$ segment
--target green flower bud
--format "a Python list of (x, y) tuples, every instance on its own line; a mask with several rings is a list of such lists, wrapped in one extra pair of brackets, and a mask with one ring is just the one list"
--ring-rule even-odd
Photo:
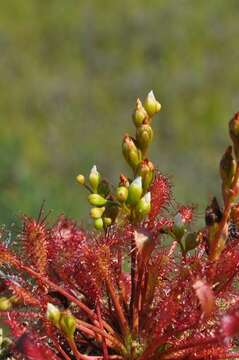
[(96, 219), (101, 218), (105, 210), (105, 207), (95, 207), (91, 209), (90, 212), (90, 216), (94, 219)]
[(150, 143), (152, 142), (153, 138), (153, 131), (150, 125), (149, 124), (145, 124), (137, 128), (136, 137), (137, 144), (138, 146), (142, 151), (144, 153), (147, 149)]
[(0, 311), (6, 311), (11, 309), (12, 307), (12, 303), (10, 299), (6, 297), (0, 297)]
[(136, 104), (136, 108), (133, 114), (133, 120), (136, 127), (141, 126), (146, 118), (147, 118), (147, 113), (142, 104), (140, 100), (141, 99), (137, 99)]
[(232, 146), (229, 146), (226, 150), (220, 162), (220, 173), (222, 180), (225, 185), (229, 187), (231, 185), (233, 178), (235, 174), (236, 168), (236, 163), (234, 159), (233, 160), (232, 150)]
[(48, 303), (47, 306), (47, 310), (46, 315), (47, 319), (53, 323), (56, 327), (59, 327), (59, 322), (61, 315), (61, 313), (59, 309), (54, 305), (50, 303)]
[(88, 200), (91, 205), (96, 206), (100, 206), (98, 207), (104, 206), (107, 202), (107, 200), (105, 198), (98, 194), (91, 194), (88, 196)]
[(59, 323), (61, 329), (66, 336), (70, 338), (73, 338), (76, 328), (76, 319), (72, 314), (68, 312), (65, 312), (61, 314), (61, 315)]
[(110, 226), (112, 223), (112, 219), (109, 217), (104, 217), (103, 220), (104, 225), (106, 226)]
[(138, 167), (137, 174), (138, 175), (142, 177), (143, 189), (144, 193), (148, 189), (152, 182), (154, 177), (154, 171), (155, 169), (153, 163), (147, 159), (143, 160), (142, 160)]
[(95, 219), (94, 224), (94, 226), (96, 230), (100, 230), (103, 229), (104, 225), (103, 219), (101, 218), (97, 218), (99, 219)]
[(141, 160), (141, 154), (140, 150), (136, 147), (134, 140), (130, 136), (126, 134), (123, 140), (122, 147), (122, 151), (125, 158), (129, 165), (134, 169), (136, 169)]
[(156, 113), (160, 111), (161, 107), (161, 105), (155, 98), (153, 91), (151, 90), (148, 94), (145, 100), (144, 107), (150, 117), (151, 117)]
[(119, 186), (116, 190), (116, 198), (119, 202), (123, 202), (122, 203), (126, 201), (128, 196), (128, 188), (124, 186)]
[(140, 199), (136, 206), (136, 213), (139, 217), (143, 217), (147, 215), (150, 212), (151, 208), (151, 196), (150, 192), (148, 192)]
[(127, 202), (129, 205), (133, 205), (133, 206), (137, 204), (141, 197), (143, 192), (142, 183), (142, 178), (139, 176), (130, 184), (128, 192), (128, 197)]
[(96, 194), (100, 181), (100, 175), (98, 171), (97, 172), (97, 167), (94, 165), (91, 170), (89, 177), (89, 182), (92, 187), (94, 193), (95, 192)]
[(80, 174), (76, 177), (77, 182), (81, 185), (84, 185), (85, 183), (85, 179), (84, 175)]

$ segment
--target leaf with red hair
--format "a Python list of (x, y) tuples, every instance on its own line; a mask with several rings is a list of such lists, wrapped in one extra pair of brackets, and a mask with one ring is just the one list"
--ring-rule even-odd
[(47, 246), (49, 234), (44, 222), (35, 220), (35, 219), (28, 217), (24, 217), (23, 228), (21, 238), (23, 242), (27, 259), (30, 263), (32, 265), (38, 270), (40, 274), (45, 274), (48, 260)]
[(168, 203), (170, 199), (171, 195), (171, 186), (167, 177), (164, 176), (158, 172), (156, 175), (154, 180), (152, 184), (149, 189), (149, 190), (151, 194), (151, 210), (149, 216), (150, 219), (154, 219), (160, 212)]

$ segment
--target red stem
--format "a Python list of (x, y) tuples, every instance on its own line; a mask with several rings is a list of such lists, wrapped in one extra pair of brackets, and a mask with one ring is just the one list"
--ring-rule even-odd
[[(109, 356), (107, 347), (105, 337), (102, 337), (102, 347), (104, 360), (109, 360)], [(101, 329), (104, 330), (103, 324), (102, 322), (101, 311), (99, 302), (97, 302), (96, 309), (97, 314), (99, 323)]]

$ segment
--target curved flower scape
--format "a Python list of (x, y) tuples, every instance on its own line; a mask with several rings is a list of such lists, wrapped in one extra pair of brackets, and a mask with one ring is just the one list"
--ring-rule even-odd
[(229, 125), (232, 146), (228, 147), (220, 163), (223, 206), (214, 197), (205, 212), (205, 225), (202, 229), (195, 228), (196, 206), (177, 204), (173, 198), (170, 180), (161, 173), (147, 157), (148, 148), (153, 138), (152, 119), (161, 107), (151, 91), (143, 104), (137, 99), (133, 120), (136, 130), (135, 138), (127, 134), (123, 138), (122, 149), (124, 157), (132, 170), (132, 177), (121, 174), (116, 188), (111, 186), (101, 175), (94, 165), (87, 180), (81, 173), (76, 180), (89, 191), (90, 215), (96, 230), (86, 230), (70, 219), (60, 216), (53, 225), (49, 225), (42, 209), (37, 220), (26, 216), (22, 220), (22, 229), (19, 235), (21, 250), (16, 251), (4, 241), (7, 232), (2, 230), (2, 240), (0, 244), (0, 317), (9, 328), (11, 336), (6, 354), (17, 359), (116, 360), (231, 359), (239, 357), (238, 346), (239, 324), (239, 290), (238, 281), (239, 259), (239, 206), (237, 202), (239, 169), (239, 114), (235, 114)]

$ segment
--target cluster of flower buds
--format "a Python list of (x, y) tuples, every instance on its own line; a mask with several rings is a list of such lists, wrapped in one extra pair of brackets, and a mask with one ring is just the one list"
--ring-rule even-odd
[(60, 311), (60, 309), (56, 306), (50, 303), (47, 304), (47, 309), (46, 316), (48, 320), (52, 323), (59, 329), (69, 338), (73, 338), (76, 328), (76, 318), (68, 311)]
[(152, 91), (150, 91), (146, 98), (143, 106), (140, 100), (137, 100), (135, 110), (133, 114), (133, 121), (136, 128), (136, 134), (134, 138), (127, 134), (123, 137), (122, 150), (125, 159), (134, 172), (134, 179), (131, 183), (125, 176), (121, 175), (119, 184), (114, 194), (110, 193), (109, 185), (103, 181), (95, 165), (93, 166), (88, 179), (88, 183), (86, 182), (85, 177), (81, 174), (77, 176), (77, 181), (87, 189), (90, 193), (88, 200), (91, 206), (90, 215), (94, 222), (94, 225), (97, 230), (105, 229), (116, 221), (117, 216), (121, 213), (135, 220), (140, 220), (150, 212), (151, 204), (151, 196), (148, 190), (154, 178), (155, 169), (153, 163), (146, 158), (146, 153), (153, 138), (153, 131), (151, 125), (152, 118), (156, 113), (160, 111), (161, 107), (160, 103), (156, 100)]
[(142, 176), (138, 176), (132, 181), (130, 185), (126, 186), (121, 184), (116, 190), (116, 198), (119, 202), (124, 204), (127, 209), (128, 207), (129, 212), (133, 212), (134, 218), (140, 220), (144, 217), (150, 212), (151, 206), (151, 196), (150, 192), (144, 193), (142, 180)]
[(97, 169), (98, 168), (94, 165), (91, 170), (88, 179), (88, 183), (86, 183), (85, 177), (81, 174), (77, 176), (77, 180), (80, 184), (85, 186), (90, 192), (89, 197), (88, 195), (88, 200), (91, 206), (93, 206), (90, 211), (90, 215), (94, 222), (94, 227), (98, 230), (102, 229), (108, 226), (113, 222), (110, 216), (108, 216), (109, 210), (111, 203), (108, 198), (109, 192), (109, 186), (106, 181), (101, 179), (101, 176)]

